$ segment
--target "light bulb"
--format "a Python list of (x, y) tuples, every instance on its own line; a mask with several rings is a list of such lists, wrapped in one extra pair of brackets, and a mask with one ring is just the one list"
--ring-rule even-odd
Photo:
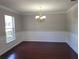
[(40, 17), (41, 16), (36, 16), (35, 19), (39, 19)]
[(46, 19), (46, 16), (42, 16), (42, 18)]
[(46, 19), (46, 16), (42, 16), (42, 17), (39, 18), (41, 19)]

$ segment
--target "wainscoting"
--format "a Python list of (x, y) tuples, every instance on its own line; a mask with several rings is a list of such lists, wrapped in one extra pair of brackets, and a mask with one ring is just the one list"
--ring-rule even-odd
[[(0, 37), (1, 41), (0, 42), (1, 43), (0, 46), (1, 50), (0, 48), (0, 55), (4, 54), (6, 52), (11, 49), (13, 49), (11, 48), (19, 44), (20, 42), (25, 41), (31, 41), (34, 42), (32, 41), (37, 42), (51, 42), (49, 43), (55, 42), (59, 42), (57, 43), (62, 42), (63, 44), (63, 42), (67, 43), (77, 54), (77, 45), (76, 41), (74, 41), (75, 40), (74, 37), (72, 37), (73, 39), (73, 42), (70, 42), (71, 38), (70, 37), (71, 34), (69, 32), (61, 31), (56, 32), (58, 31), (54, 32), (36, 32), (29, 31), (25, 31), (21, 32), (18, 32), (16, 35), (16, 40), (11, 42), (12, 43), (8, 43), (8, 45), (5, 40), (7, 40), (3, 37)], [(75, 42), (75, 43), (74, 44), (74, 42)], [(71, 43), (73, 44), (70, 44)]]
[(67, 42), (69, 39), (69, 32), (61, 31), (52, 31), (54, 32), (51, 31), (47, 32), (43, 31), (45, 32), (39, 31), (34, 31), (36, 32), (32, 31), (23, 31), (21, 34), (21, 39), (24, 41), (34, 41), (47, 42)]
[(24, 41), (33, 41), (46, 42), (66, 42), (77, 54), (78, 52), (78, 42), (77, 39), (78, 41), (77, 34), (76, 36), (73, 32), (73, 34), (69, 32), (65, 31), (47, 31), (49, 32), (42, 31), (44, 32), (40, 31), (23, 31), (22, 33), (21, 31), (21, 35), (20, 39), (22, 39)]
[(13, 41), (9, 43), (6, 43), (6, 37), (4, 36), (0, 36), (0, 55), (4, 54), (6, 52), (11, 49), (23, 41), (22, 40), (21, 38), (20, 40), (21, 36), (21, 32), (17, 32), (16, 35), (16, 40)]

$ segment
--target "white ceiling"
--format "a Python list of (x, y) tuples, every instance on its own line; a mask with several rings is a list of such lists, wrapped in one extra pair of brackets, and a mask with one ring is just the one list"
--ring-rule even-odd
[(40, 5), (42, 7), (42, 11), (54, 12), (58, 12), (65, 11), (71, 7), (76, 3), (78, 2), (76, 1), (71, 2), (70, 0), (0, 0), (0, 5), (2, 5), (17, 11), (20, 12), (24, 13), (27, 12), (35, 12), (39, 11)]

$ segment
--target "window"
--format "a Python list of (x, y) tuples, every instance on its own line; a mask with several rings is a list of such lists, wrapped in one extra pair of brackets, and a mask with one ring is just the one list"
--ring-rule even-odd
[(8, 43), (14, 40), (15, 40), (15, 20), (13, 16), (6, 15), (4, 16), (5, 18), (5, 27), (6, 39), (6, 43)]

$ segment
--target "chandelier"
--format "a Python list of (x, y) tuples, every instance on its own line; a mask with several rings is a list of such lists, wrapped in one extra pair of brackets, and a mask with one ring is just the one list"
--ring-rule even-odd
[(39, 22), (43, 22), (46, 18), (46, 16), (42, 15), (42, 11), (40, 10), (43, 8), (40, 7), (39, 15), (35, 16), (35, 19)]

